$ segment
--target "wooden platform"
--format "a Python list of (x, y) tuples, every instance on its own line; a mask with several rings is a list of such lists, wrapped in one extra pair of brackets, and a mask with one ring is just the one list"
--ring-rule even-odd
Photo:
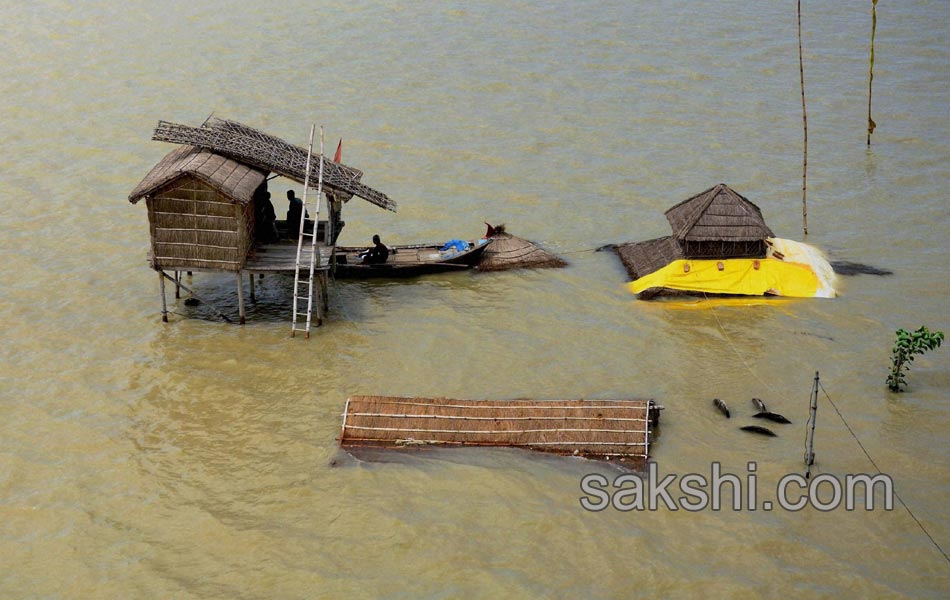
[(647, 461), (653, 426), (657, 423), (660, 407), (651, 400), (516, 400), (488, 401), (370, 396), (354, 396), (346, 400), (340, 442), (345, 449), (364, 447), (405, 448), (481, 446), (504, 446), (597, 459), (626, 461), (643, 464)]
[[(267, 244), (254, 249), (248, 258), (242, 271), (254, 273), (288, 273), (293, 274), (296, 262), (297, 241), (288, 241), (271, 244)], [(320, 254), (320, 264), (323, 270), (329, 268), (333, 247), (318, 243), (317, 247)], [(301, 263), (305, 268), (309, 263), (311, 250), (309, 243), (305, 243), (302, 250)]]

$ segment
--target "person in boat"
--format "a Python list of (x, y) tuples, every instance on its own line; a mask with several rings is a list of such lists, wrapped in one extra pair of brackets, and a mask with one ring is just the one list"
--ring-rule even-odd
[(256, 237), (259, 242), (264, 243), (272, 243), (278, 241), (278, 233), (276, 227), (276, 215), (274, 207), (270, 199), (272, 194), (264, 190), (259, 196), (255, 198), (255, 219)]
[(309, 220), (309, 214), (305, 212), (302, 199), (296, 197), (294, 190), (287, 190), (287, 197), (289, 202), (289, 206), (287, 212), (288, 237), (293, 239), (297, 237), (299, 231), (301, 214), (304, 213), (304, 218)]
[(389, 256), (390, 252), (389, 248), (382, 243), (379, 235), (377, 234), (373, 236), (374, 246), (360, 255), (364, 264), (381, 264), (386, 262)]

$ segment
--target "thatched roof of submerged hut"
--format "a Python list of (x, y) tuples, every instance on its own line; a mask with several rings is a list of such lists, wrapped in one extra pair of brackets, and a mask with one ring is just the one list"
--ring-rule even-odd
[(242, 204), (250, 203), (254, 193), (266, 178), (266, 173), (236, 161), (196, 147), (186, 145), (174, 149), (152, 168), (146, 176), (129, 194), (129, 200), (133, 204), (163, 188), (184, 175), (189, 174), (213, 187), (233, 201)]
[(510, 234), (504, 230), (504, 224), (494, 228), (489, 226), (489, 236), (492, 240), (485, 250), (476, 268), (481, 271), (497, 271), (521, 268), (558, 268), (566, 266), (567, 262), (530, 241)]
[(670, 235), (661, 238), (640, 242), (633, 242), (617, 245), (614, 249), (626, 269), (631, 280), (636, 280), (660, 269), (675, 260), (683, 258), (683, 253), (679, 244)]
[(756, 241), (775, 236), (765, 223), (761, 211), (757, 206), (725, 184), (721, 183), (672, 207), (665, 212), (676, 240), (691, 242), (720, 241), (731, 242)]

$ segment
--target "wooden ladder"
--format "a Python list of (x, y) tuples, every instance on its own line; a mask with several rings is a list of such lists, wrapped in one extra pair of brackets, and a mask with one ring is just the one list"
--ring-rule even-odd
[[(317, 194), (314, 209), (313, 227), (310, 232), (306, 232), (306, 216), (308, 212), (308, 194), (315, 123), (311, 128), (307, 158), (299, 230), (295, 267), (294, 290), (291, 337), (294, 337), (296, 332), (304, 332), (307, 339), (310, 335), (311, 321), (313, 305), (314, 279), (315, 269), (320, 266), (320, 255), (317, 243), (319, 235), (319, 218), (324, 168), (323, 143), (323, 128), (320, 129), (320, 145)], [(303, 267), (306, 279), (301, 277), (305, 238), (309, 238), (310, 253), (308, 264)], [(304, 285), (306, 288), (306, 312), (299, 310)], [(317, 327), (321, 324), (318, 307)], [(305, 321), (301, 324), (301, 317), (305, 317)]]

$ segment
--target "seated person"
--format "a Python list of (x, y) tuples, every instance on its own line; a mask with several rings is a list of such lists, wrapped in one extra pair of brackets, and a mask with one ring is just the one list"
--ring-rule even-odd
[(373, 240), (374, 246), (360, 255), (364, 264), (381, 264), (387, 261), (390, 252), (387, 246), (381, 243), (380, 237), (378, 234), (373, 236)]

